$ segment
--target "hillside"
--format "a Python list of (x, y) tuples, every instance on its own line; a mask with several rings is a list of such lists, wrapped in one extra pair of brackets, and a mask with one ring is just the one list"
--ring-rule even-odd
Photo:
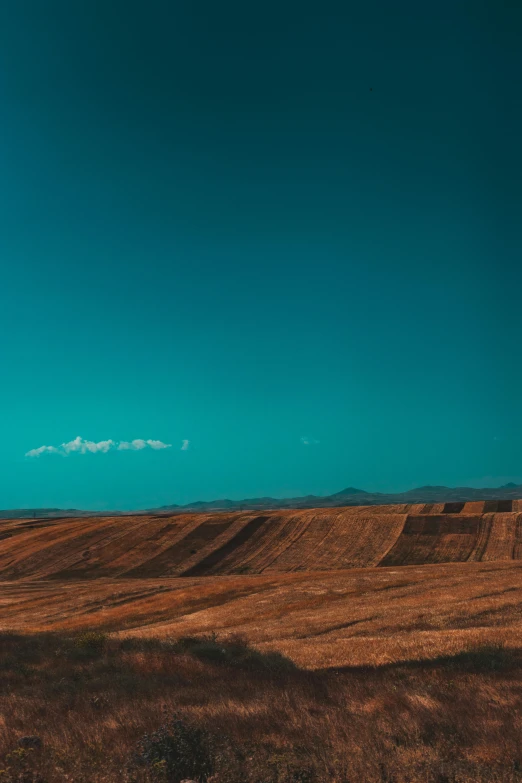
[(467, 503), (409, 504), (372, 507), (273, 511), (260, 514), (254, 512), (77, 518), (61, 519), (8, 520), (0, 522), (0, 579), (93, 579), (103, 577), (148, 578), (324, 571), (366, 567), (483, 561), (505, 561), (522, 559), (522, 500), (510, 501), (476, 501)]
[(313, 669), (340, 666), (371, 666), (410, 660), (425, 660), (456, 653), (475, 643), (504, 643), (515, 648), (520, 644), (522, 585), (522, 564), (508, 563), (464, 563), (401, 568), (355, 569), (347, 571), (176, 579), (106, 579), (66, 582), (57, 580), (0, 582), (0, 628), (26, 632), (57, 631), (69, 632), (95, 628), (125, 636), (178, 638), (182, 636), (216, 633), (221, 637), (241, 633), (260, 649), (277, 649), (303, 667)]
[[(409, 783), (415, 781), (520, 782), (511, 773), (520, 750), (520, 606), (522, 598), (522, 500), (458, 502), (277, 511), (17, 520), (0, 521), (0, 662), (5, 684), (0, 700), (0, 757), (7, 783), (18, 781), (160, 781), (165, 777), (122, 776), (142, 736), (153, 736), (166, 714), (180, 714), (222, 735), (226, 726), (228, 748), (238, 748), (239, 757), (252, 763), (256, 776), (231, 778), (227, 772), (235, 757), (223, 756), (224, 780), (326, 783), (332, 780)], [(327, 771), (322, 778), (294, 775), (287, 753), (304, 740), (307, 756), (320, 768), (326, 758)], [(43, 745), (33, 753), (20, 746), (20, 737), (40, 737)], [(508, 759), (507, 775), (490, 776), (491, 764), (499, 768)], [(457, 774), (442, 778), (438, 772), (450, 763)]]

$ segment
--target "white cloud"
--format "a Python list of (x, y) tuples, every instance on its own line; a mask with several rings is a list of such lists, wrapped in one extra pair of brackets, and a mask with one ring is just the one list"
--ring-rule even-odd
[(306, 436), (302, 436), (300, 439), (301, 443), (306, 446), (311, 445), (316, 445), (320, 443), (320, 441), (312, 437)]
[(44, 453), (59, 453), (58, 449), (52, 446), (45, 446), (45, 445), (38, 448), (28, 451), (25, 456), (37, 457)]
[(45, 453), (68, 455), (72, 453), (78, 453), (82, 454), (91, 453), (106, 453), (111, 450), (141, 450), (148, 447), (157, 450), (170, 448), (171, 444), (162, 443), (162, 441), (149, 439), (149, 440), (138, 439), (128, 442), (129, 441), (116, 442), (111, 439), (96, 442), (85, 440), (78, 435), (74, 440), (62, 444), (58, 447), (50, 446), (44, 446), (28, 451), (25, 456), (32, 457), (38, 457)]
[(118, 446), (118, 450), (140, 450), (146, 448), (146, 441), (140, 439), (136, 439), (130, 442), (124, 441), (120, 442)]
[(159, 450), (171, 447), (171, 444), (166, 444), (161, 441), (150, 439), (146, 440), (140, 439), (136, 439), (130, 442), (122, 441), (117, 445), (118, 450), (141, 450), (148, 447), (155, 450)]
[(168, 448), (172, 445), (170, 444), (166, 444), (158, 440), (147, 440), (146, 443), (150, 448), (157, 450)]
[(77, 452), (83, 454), (88, 453), (95, 453), (99, 452), (103, 453), (107, 452), (116, 445), (113, 440), (109, 440), (101, 441), (97, 443), (92, 441), (84, 440), (79, 436), (69, 442), (61, 444), (60, 449), (66, 454)]
[(182, 442), (181, 450), (183, 450), (185, 451), (189, 449), (190, 441), (191, 440), (185, 439)]

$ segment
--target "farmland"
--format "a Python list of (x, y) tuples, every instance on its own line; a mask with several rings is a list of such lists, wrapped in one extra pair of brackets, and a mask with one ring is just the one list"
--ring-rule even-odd
[[(0, 781), (54, 783), (61, 781), (177, 781), (161, 767), (134, 766), (141, 737), (158, 729), (174, 713), (216, 737), (227, 734), (214, 771), (216, 783), (346, 783), (355, 779), (379, 783), (521, 781), (522, 694), (520, 641), (522, 629), (522, 507), (480, 502), (399, 506), (69, 519), (7, 520), (0, 522), (0, 666), (3, 676), (0, 692)], [(35, 734), (44, 744), (29, 751), (16, 749), (19, 736)]]
[(127, 636), (164, 638), (215, 633), (225, 636), (240, 633), (261, 649), (279, 650), (293, 659), (301, 667), (311, 669), (349, 665), (380, 665), (392, 662), (434, 658), (443, 654), (454, 654), (474, 643), (505, 642), (509, 647), (519, 644), (522, 627), (522, 563), (473, 563), (250, 576), (197, 577), (176, 579), (103, 579), (88, 581), (29, 580), (1, 582), (0, 617), (2, 628), (25, 632), (64, 631), (75, 632), (94, 628)]
[(517, 560), (522, 554), (522, 501), (481, 501), (466, 503), (429, 504), (284, 511), (138, 516), (52, 520), (8, 520), (0, 522), (0, 579), (68, 579), (181, 577), (341, 570), (362, 567), (458, 562)]

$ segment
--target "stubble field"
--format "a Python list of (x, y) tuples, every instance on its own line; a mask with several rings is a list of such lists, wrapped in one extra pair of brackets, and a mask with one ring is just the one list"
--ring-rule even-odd
[[(451, 507), (339, 509), (282, 512), (65, 520), (8, 520), (0, 524), (0, 758), (0, 781), (81, 781), (182, 780), (163, 745), (175, 743), (179, 724), (204, 733), (199, 756), (211, 758), (209, 769), (183, 771), (217, 783), (315, 781), (522, 781), (522, 655), (522, 570), (519, 509)], [(153, 752), (144, 750), (143, 736), (165, 726)], [(22, 735), (36, 735), (37, 747), (20, 745)]]

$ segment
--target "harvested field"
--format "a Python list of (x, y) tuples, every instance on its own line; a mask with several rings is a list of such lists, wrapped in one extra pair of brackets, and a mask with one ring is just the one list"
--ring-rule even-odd
[(229, 574), (255, 574), (449, 562), (515, 560), (522, 556), (522, 511), (497, 509), (518, 506), (519, 501), (487, 501), (481, 502), (322, 509), (221, 514), (183, 514), (171, 516), (135, 516), (54, 520), (6, 520), (0, 522), (0, 578), (72, 579), (110, 577), (153, 578), (172, 576), (209, 576)]
[(93, 628), (134, 636), (163, 637), (206, 634), (242, 634), (261, 649), (277, 649), (306, 669), (353, 665), (374, 666), (392, 662), (425, 659), (457, 652), (472, 643), (502, 642), (517, 647), (522, 637), (522, 563), (473, 563), (394, 568), (372, 568), (341, 571), (170, 579), (106, 579), (71, 581), (12, 581), (0, 583), (0, 628), (26, 632), (77, 631)]
[[(360, 508), (54, 520), (7, 520), (0, 524), (0, 779), (6, 783), (180, 783), (157, 756), (153, 766), (138, 755), (154, 731), (169, 732), (173, 717), (209, 734), (219, 750), (213, 762), (213, 783), (418, 783), (522, 783), (522, 511), (456, 503)], [(37, 737), (40, 746), (20, 746), (20, 736)]]
[[(302, 667), (313, 669), (323, 666), (374, 665), (455, 653), (471, 641), (516, 643), (521, 629), (522, 551), (522, 511), (478, 512), (477, 504), (452, 503), (407, 507), (357, 508), (198, 515), (116, 517), (57, 520), (7, 520), (0, 525), (0, 628), (22, 631), (76, 631), (93, 627), (129, 635), (165, 636), (209, 633), (241, 633), (258, 646), (281, 650)], [(452, 513), (440, 513), (445, 505)]]

